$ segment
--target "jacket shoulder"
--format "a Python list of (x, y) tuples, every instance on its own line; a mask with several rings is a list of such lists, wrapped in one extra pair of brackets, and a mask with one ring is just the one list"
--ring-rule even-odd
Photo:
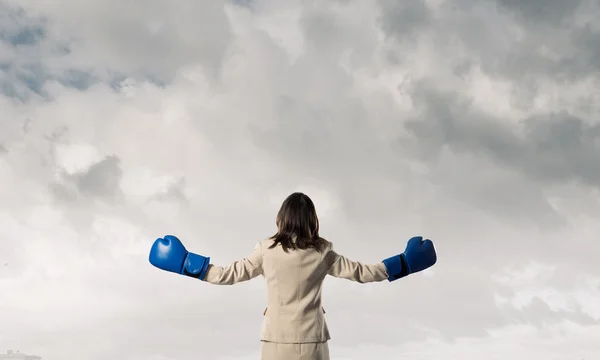
[(261, 244), (260, 245), (264, 251), (265, 250), (268, 249), (274, 242), (274, 240), (270, 238), (266, 238), (258, 242), (257, 244)]
[(333, 250), (333, 243), (331, 241), (323, 239), (326, 245), (325, 244), (325, 249), (326, 251), (330, 251)]

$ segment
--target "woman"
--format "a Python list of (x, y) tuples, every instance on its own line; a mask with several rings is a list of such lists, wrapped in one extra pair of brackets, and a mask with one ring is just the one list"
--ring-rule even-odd
[(330, 337), (321, 303), (322, 283), (327, 275), (363, 283), (387, 280), (390, 282), (432, 266), (438, 260), (432, 241), (416, 237), (409, 240), (405, 252), (388, 258), (377, 264), (367, 265), (350, 260), (334, 251), (331, 242), (319, 237), (319, 223), (314, 204), (308, 196), (302, 193), (292, 193), (283, 203), (276, 218), (277, 233), (269, 239), (258, 242), (250, 255), (225, 267), (210, 264), (210, 258), (189, 252), (177, 238), (169, 235), (155, 241), (151, 249), (149, 259), (151, 264), (161, 269), (193, 277), (215, 285), (230, 285), (252, 279), (260, 275), (264, 276), (267, 285), (268, 305), (265, 310), (261, 336), (261, 360), (329, 360), (328, 341)]

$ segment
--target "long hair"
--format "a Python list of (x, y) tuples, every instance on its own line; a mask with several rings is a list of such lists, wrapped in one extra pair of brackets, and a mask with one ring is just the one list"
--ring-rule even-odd
[(326, 247), (326, 240), (319, 236), (319, 222), (314, 204), (308, 196), (299, 192), (295, 192), (290, 195), (284, 200), (276, 218), (276, 222), (278, 229), (277, 233), (271, 237), (275, 242), (268, 248), (273, 248), (279, 244), (281, 244), (284, 251), (286, 252), (290, 249), (306, 249), (313, 248), (320, 252)]

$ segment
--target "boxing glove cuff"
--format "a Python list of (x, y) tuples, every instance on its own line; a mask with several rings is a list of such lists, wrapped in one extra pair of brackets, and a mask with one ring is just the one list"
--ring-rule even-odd
[(382, 261), (386, 268), (388, 275), (388, 281), (391, 282), (399, 279), (408, 275), (409, 271), (405, 260), (403, 254), (399, 254), (386, 259)]
[(204, 280), (208, 267), (210, 263), (210, 257), (206, 257), (196, 254), (189, 252), (186, 257), (183, 266), (181, 274), (199, 279)]

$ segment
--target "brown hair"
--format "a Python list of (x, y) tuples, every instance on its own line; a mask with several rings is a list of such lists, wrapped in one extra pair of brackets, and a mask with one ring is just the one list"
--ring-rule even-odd
[[(271, 237), (275, 242), (268, 248), (273, 248), (280, 243), (286, 253), (290, 249), (306, 249), (313, 248), (320, 252), (326, 247), (326, 240), (319, 236), (319, 222), (314, 204), (308, 196), (300, 192), (295, 192), (290, 195), (284, 200), (276, 218), (276, 222), (278, 229), (277, 233)], [(295, 241), (292, 240), (296, 237)]]

